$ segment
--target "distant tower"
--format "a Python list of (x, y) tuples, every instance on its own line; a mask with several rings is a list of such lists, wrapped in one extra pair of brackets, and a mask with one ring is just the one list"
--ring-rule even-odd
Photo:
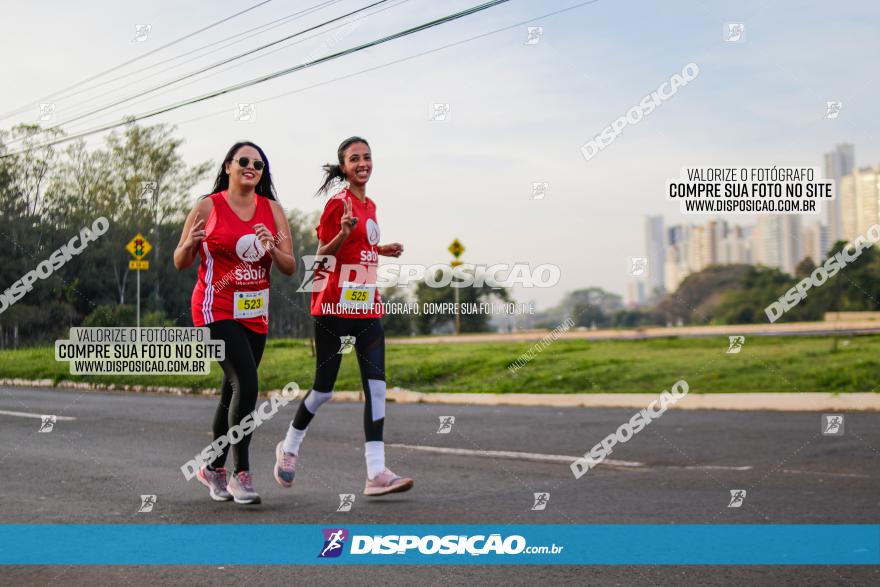
[(802, 235), (802, 226), (800, 217), (795, 215), (759, 215), (757, 221), (757, 227), (755, 235), (756, 262), (769, 267), (776, 267), (789, 274), (793, 274), (796, 267), (805, 255), (801, 241)]
[(852, 144), (844, 143), (836, 146), (834, 150), (824, 154), (824, 170), (825, 178), (834, 180), (837, 197), (826, 205), (830, 242), (833, 243), (844, 238), (843, 233), (843, 225), (841, 215), (841, 205), (839, 193), (840, 181), (842, 177), (851, 174), (855, 166), (854, 148)]
[(648, 268), (647, 283), (649, 296), (657, 289), (664, 290), (665, 265), (667, 250), (663, 217), (658, 215), (656, 216), (647, 216), (645, 224), (645, 249), (648, 260)]

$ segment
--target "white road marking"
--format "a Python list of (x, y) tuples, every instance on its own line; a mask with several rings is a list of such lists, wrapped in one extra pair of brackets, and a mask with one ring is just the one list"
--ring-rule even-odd
[(859, 478), (871, 478), (871, 475), (852, 473), (838, 473), (832, 472), (812, 471), (789, 469), (781, 469), (780, 471), (784, 473), (795, 474), (804, 474), (825, 476)]
[[(482, 450), (403, 444), (389, 444), (388, 446), (398, 448), (443, 454), (497, 458), (542, 462), (563, 463), (569, 464), (580, 457), (537, 453), (510, 451)], [(674, 468), (690, 470), (712, 470), (745, 471), (753, 470), (754, 466), (692, 465), (680, 467), (672, 465), (661, 468)], [(780, 472), (791, 474), (804, 474), (837, 477), (871, 478), (869, 475), (850, 473), (838, 473), (789, 469), (781, 469)], [(653, 467), (641, 462), (605, 459), (601, 464), (613, 467), (632, 468)]]
[[(31, 418), (42, 419), (43, 417), (52, 414), (38, 414), (22, 412), (12, 411), (0, 410), (0, 415), (6, 415), (11, 416)], [(56, 421), (73, 421), (77, 419), (75, 417), (65, 416), (55, 416)]]
[(695, 465), (691, 466), (687, 466), (683, 467), (684, 469), (705, 470), (724, 470), (743, 471), (750, 470), (754, 467), (750, 466), (729, 466), (707, 465)]
[[(571, 463), (581, 457), (510, 451), (481, 450), (402, 444), (391, 444), (387, 446), (445, 454), (523, 460), (540, 462)], [(636, 468), (644, 466), (645, 463), (612, 459), (605, 459), (601, 464), (616, 467)]]

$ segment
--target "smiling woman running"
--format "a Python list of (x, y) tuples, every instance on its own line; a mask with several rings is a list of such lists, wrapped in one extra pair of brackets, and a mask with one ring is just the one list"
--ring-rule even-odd
[[(331, 398), (342, 357), (342, 346), (352, 339), (360, 369), (365, 398), (364, 421), (367, 476), (364, 495), (376, 496), (409, 490), (413, 485), (413, 479), (399, 477), (386, 467), (383, 436), (386, 388), (385, 363), (385, 345), (380, 294), (376, 289), (376, 271), (379, 255), (399, 257), (403, 251), (401, 243), (379, 245), (380, 233), (376, 218), (376, 205), (366, 194), (366, 186), (372, 171), (372, 156), (367, 140), (352, 136), (340, 145), (337, 152), (338, 164), (324, 165), (325, 179), (318, 193), (326, 192), (334, 180), (345, 179), (350, 185), (328, 200), (317, 228), (319, 244), (318, 255), (332, 255), (336, 257), (335, 269), (326, 277), (326, 286), (312, 294), (311, 312), (315, 321), (316, 370), (314, 385), (301, 403), (284, 440), (276, 446), (275, 480), (283, 487), (290, 487), (294, 481), (296, 460), (307, 429), (319, 407)], [(342, 276), (345, 267), (356, 269), (354, 277)]]
[[(273, 262), (286, 276), (295, 273), (289, 224), (282, 208), (277, 202), (267, 157), (258, 146), (250, 142), (238, 142), (228, 151), (220, 168), (211, 195), (201, 198), (187, 217), (174, 257), (174, 264), (179, 271), (188, 268), (199, 255), (198, 277), (192, 296), (192, 315), (194, 327), (208, 326), (212, 340), (224, 340), (226, 358), (220, 362), (224, 374), (220, 399), (213, 421), (213, 436), (216, 441), (255, 409), (258, 392), (257, 368), (263, 354), (268, 328), (269, 276)], [(254, 489), (249, 471), (248, 451), (252, 433), (232, 445), (236, 468), (227, 485), (225, 462), (231, 446), (227, 444), (219, 456), (198, 471), (197, 478), (208, 487), (211, 499), (246, 504), (260, 503), (260, 497)]]

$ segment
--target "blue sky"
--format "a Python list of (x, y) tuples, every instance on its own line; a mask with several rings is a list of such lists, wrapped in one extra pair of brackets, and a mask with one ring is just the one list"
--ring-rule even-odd
[[(376, 165), (368, 193), (377, 201), (383, 238), (405, 243), (404, 262), (431, 264), (448, 260), (447, 245), (457, 236), (467, 247), (464, 260), (475, 263), (520, 262), (559, 264), (563, 277), (556, 288), (515, 292), (518, 299), (548, 306), (572, 289), (597, 285), (622, 294), (628, 280), (628, 257), (643, 254), (643, 216), (662, 213), (669, 221), (682, 220), (676, 205), (663, 199), (663, 183), (687, 165), (821, 165), (821, 154), (838, 142), (854, 142), (858, 165), (880, 163), (877, 119), (874, 115), (879, 6), (870, 2), (599, 2), (530, 23), (545, 29), (538, 45), (525, 45), (526, 25), (358, 76), (269, 101), (271, 97), (507, 26), (577, 3), (512, 1), (475, 16), (154, 119), (178, 125), (188, 161), (219, 160), (232, 142), (245, 137), (262, 145), (270, 158), (283, 205), (308, 210), (320, 209), (322, 201), (311, 197), (320, 179), (320, 164), (333, 160), (338, 142), (355, 133), (370, 139)], [(241, 2), (181, 3), (162, 0), (142, 3), (17, 3), (6, 8), (0, 31), (8, 57), (0, 111), (6, 112), (247, 7)], [(117, 92), (95, 92), (55, 103), (60, 119), (85, 97), (97, 105), (363, 5), (345, 0), (317, 13), (160, 75), (108, 86)], [(587, 163), (578, 148), (689, 62), (698, 63), (701, 75), (640, 123), (627, 128), (609, 147)], [(307, 55), (326, 50), (325, 35), (131, 107), (134, 113), (298, 63)], [(470, 6), (472, 2), (410, 0), (369, 18), (335, 46), (346, 47)], [(318, 3), (276, 1), (155, 56), (169, 57)], [(722, 37), (724, 22), (744, 22), (747, 31), (744, 43), (725, 43)], [(255, 102), (257, 119), (249, 124), (233, 120), (237, 102)], [(428, 120), (431, 103), (450, 103), (451, 119), (441, 123)], [(839, 120), (823, 119), (825, 100), (844, 102)], [(549, 194), (542, 200), (530, 200), (531, 183), (549, 181)], [(132, 43), (135, 23), (153, 25), (147, 42)], [(32, 113), (3, 123), (35, 119)], [(118, 113), (95, 120), (100, 123), (118, 118)]]

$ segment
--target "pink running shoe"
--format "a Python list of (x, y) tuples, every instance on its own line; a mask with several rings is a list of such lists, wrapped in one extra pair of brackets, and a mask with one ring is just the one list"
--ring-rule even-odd
[(364, 491), (364, 495), (371, 496), (379, 496), (399, 492), (403, 492), (407, 491), (413, 487), (414, 483), (413, 479), (400, 477), (395, 474), (389, 469), (385, 468), (382, 472), (372, 479), (367, 479)]
[(283, 451), (283, 441), (277, 444), (276, 449), (276, 463), (273, 472), (275, 480), (283, 487), (287, 488), (291, 487), (294, 481), (297, 455)]

